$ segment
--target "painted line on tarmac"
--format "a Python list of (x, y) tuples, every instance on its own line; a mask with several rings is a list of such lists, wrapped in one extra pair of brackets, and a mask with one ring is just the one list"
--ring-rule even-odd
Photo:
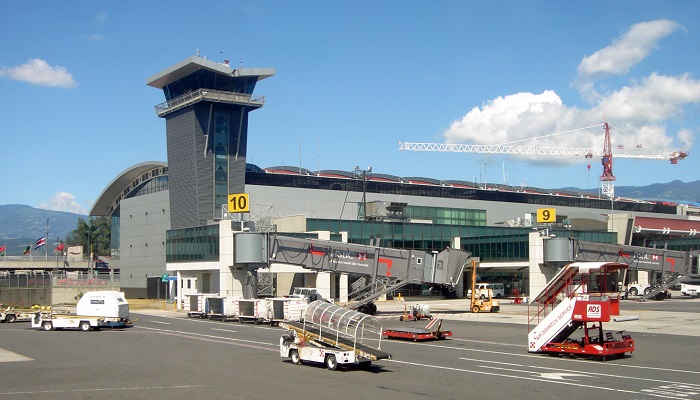
[[(555, 381), (542, 378), (518, 376), (475, 370), (426, 364), (396, 360), (394, 359), (387, 359), (386, 362), (410, 365), (414, 366), (460, 372), (471, 373), (483, 375), (494, 376), (502, 378), (508, 378), (541, 382), (586, 388), (591, 389), (595, 389), (620, 393), (654, 395), (646, 392), (635, 391), (599, 386), (594, 386), (587, 384), (583, 384), (561, 380), (555, 380)], [(665, 396), (657, 396), (661, 398)]]
[[(692, 383), (654, 379), (624, 375), (617, 375), (606, 373), (601, 373), (557, 368), (501, 362), (480, 359), (468, 358), (459, 358), (460, 360), (487, 363), (496, 364), (513, 367), (529, 368), (539, 370), (546, 370), (555, 371), (555, 373), (564, 373), (564, 375), (587, 377), (592, 378), (593, 375), (597, 376), (601, 376), (609, 378), (613, 378), (633, 380), (639, 380), (647, 382), (653, 382), (665, 384), (679, 385), (696, 390), (700, 390), (700, 385)], [(481, 365), (480, 367), (493, 369), (497, 369), (517, 372), (541, 374), (550, 374), (520, 369), (505, 368), (486, 365)]]
[(224, 329), (216, 328), (212, 328), (212, 330), (217, 331), (229, 332), (233, 333), (237, 333), (237, 331), (233, 330)]
[(161, 324), (168, 325), (172, 324), (170, 322), (156, 321), (147, 321), (150, 323)]
[(12, 362), (29, 361), (33, 361), (33, 359), (24, 356), (17, 353), (11, 352), (11, 351), (0, 348), (0, 363), (5, 362)]
[[(154, 328), (144, 327), (139, 326), (138, 328), (153, 331), (157, 333), (168, 335), (184, 337), (205, 341), (233, 344), (239, 346), (252, 348), (261, 350), (279, 352), (278, 344), (274, 343), (268, 343), (248, 340), (203, 334)], [(261, 346), (275, 346), (275, 348), (263, 347)]]
[(131, 390), (151, 390), (174, 389), (180, 389), (204, 387), (206, 385), (175, 385), (173, 386), (165, 386), (143, 387), (132, 387), (110, 388), (75, 389), (59, 390), (48, 390), (13, 392), (0, 392), (0, 395), (16, 395), (39, 394), (48, 394), (69, 393), (92, 392), (124, 391)]

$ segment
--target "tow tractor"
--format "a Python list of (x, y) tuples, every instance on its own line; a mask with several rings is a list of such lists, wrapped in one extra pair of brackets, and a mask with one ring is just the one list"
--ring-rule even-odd
[[(608, 358), (619, 358), (635, 350), (634, 340), (622, 331), (618, 331), (618, 338), (612, 332), (604, 331), (603, 324), (612, 320), (620, 322), (638, 319), (638, 317), (619, 317), (620, 292), (601, 292), (600, 288), (612, 287), (608, 283), (618, 281), (619, 271), (628, 268), (628, 264), (592, 262), (579, 262), (564, 266), (537, 295), (533, 297), (529, 307), (529, 320), (528, 351), (553, 355), (588, 356), (604, 361)], [(573, 337), (578, 329), (582, 329), (582, 336)], [(530, 311), (534, 306), (537, 310), (533, 313)]]
[(82, 331), (99, 330), (106, 325), (104, 317), (84, 316), (64, 314), (50, 311), (36, 311), (31, 321), (31, 327), (46, 331), (51, 331), (57, 329), (79, 329)]
[[(330, 370), (335, 370), (341, 365), (357, 365), (363, 368), (368, 368), (372, 361), (391, 358), (391, 355), (380, 350), (382, 335), (382, 330), (376, 318), (356, 311), (334, 305), (318, 299), (307, 306), (303, 322), (286, 322), (280, 323), (281, 327), (288, 329), (287, 333), (280, 338), (280, 356), (291, 359), (292, 364), (298, 365), (306, 362), (323, 363)], [(372, 347), (367, 344), (371, 340), (377, 340), (377, 348)]]
[[(500, 311), (500, 301), (493, 298), (493, 290), (489, 288), (480, 291), (482, 294), (477, 297), (476, 283), (477, 273), (476, 260), (471, 260), (472, 272), (472, 276), (471, 278), (472, 286), (470, 304), (471, 311), (474, 313), (485, 312), (490, 312), (495, 313)], [(484, 290), (486, 290), (487, 294), (484, 299), (482, 299)]]

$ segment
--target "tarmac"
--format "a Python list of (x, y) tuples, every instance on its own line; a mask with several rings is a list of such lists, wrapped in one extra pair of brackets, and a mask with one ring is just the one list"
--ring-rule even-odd
[[(670, 299), (663, 300), (663, 302), (682, 304), (684, 311), (658, 311), (658, 303), (652, 300), (642, 303), (631, 300), (621, 300), (620, 316), (612, 316), (606, 328), (610, 330), (623, 330), (636, 333), (680, 335), (700, 337), (700, 297), (677, 299), (682, 296), (678, 292)], [(445, 320), (528, 325), (529, 321), (537, 310), (536, 306), (530, 306), (526, 303), (518, 303), (512, 298), (500, 299), (500, 311), (496, 313), (487, 312), (475, 313), (470, 312), (469, 299), (445, 299), (401, 298), (392, 300), (376, 301), (377, 309), (376, 317), (383, 320), (390, 319), (399, 319), (410, 305), (425, 304), (429, 306), (433, 318), (440, 318)], [(175, 309), (174, 304), (163, 301), (150, 301), (129, 300), (131, 312), (149, 314), (169, 313), (186, 315), (184, 311)], [(632, 302), (637, 303), (631, 308)]]
[[(536, 305), (530, 306), (525, 303), (516, 303), (514, 299), (500, 299), (500, 312), (494, 313), (489, 312), (471, 313), (468, 299), (452, 299), (426, 300), (414, 299), (400, 299), (376, 302), (378, 311), (376, 316), (381, 319), (392, 318), (398, 318), (404, 314), (406, 306), (418, 304), (425, 304), (429, 306), (433, 318), (456, 321), (474, 321), (492, 323), (502, 323), (527, 325), (530, 319), (535, 316), (537, 309)], [(634, 309), (625, 309), (625, 305), (635, 300), (622, 300), (620, 316), (611, 316), (611, 320), (606, 327), (611, 330), (622, 330), (639, 333), (680, 335), (700, 337), (700, 297), (682, 299), (683, 304), (689, 311), (664, 311), (645, 309), (646, 303), (652, 307), (655, 301), (650, 301), (635, 305)], [(667, 302), (680, 301), (672, 298), (662, 301)]]

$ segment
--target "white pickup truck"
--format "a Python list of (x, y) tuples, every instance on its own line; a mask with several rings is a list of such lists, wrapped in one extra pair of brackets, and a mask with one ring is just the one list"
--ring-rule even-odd
[[(492, 289), (492, 297), (500, 299), (505, 296), (504, 288), (503, 284), (499, 283), (476, 283), (476, 297), (482, 300), (486, 299), (488, 296), (488, 289)], [(469, 289), (467, 293), (467, 297), (470, 298), (471, 296), (471, 289)]]

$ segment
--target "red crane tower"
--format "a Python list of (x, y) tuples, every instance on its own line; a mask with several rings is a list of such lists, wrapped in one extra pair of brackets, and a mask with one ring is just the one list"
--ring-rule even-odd
[[(614, 183), (616, 179), (613, 174), (613, 151), (610, 136), (610, 126), (607, 121), (600, 125), (594, 125), (604, 127), (605, 133), (603, 149), (597, 148), (575, 148), (535, 146), (492, 145), (427, 143), (399, 142), (399, 150), (408, 151), (441, 152), (475, 153), (486, 154), (533, 155), (552, 156), (582, 156), (589, 159), (595, 156), (600, 156), (603, 167), (603, 172), (600, 178), (601, 182), (601, 191), (603, 195), (612, 199), (614, 195)], [(669, 153), (663, 150), (648, 151), (639, 146), (633, 149), (627, 150), (620, 146), (615, 151), (614, 156), (618, 158), (630, 158), (645, 159), (668, 160), (673, 164), (687, 157), (688, 153), (682, 150)]]

